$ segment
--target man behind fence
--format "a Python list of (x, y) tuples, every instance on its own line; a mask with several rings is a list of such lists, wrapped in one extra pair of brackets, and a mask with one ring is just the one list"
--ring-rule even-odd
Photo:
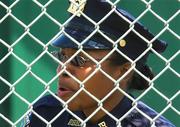
[[(52, 127), (78, 127), (82, 126), (91, 127), (114, 127), (118, 126), (127, 127), (148, 127), (152, 126), (161, 127), (175, 127), (168, 120), (161, 116), (153, 120), (158, 114), (152, 109), (140, 101), (134, 104), (131, 94), (126, 94), (119, 90), (123, 90), (127, 93), (130, 89), (143, 90), (149, 87), (149, 82), (142, 77), (141, 75), (134, 71), (133, 66), (135, 66), (143, 75), (149, 79), (153, 79), (153, 74), (146, 62), (149, 55), (152, 52), (146, 49), (153, 48), (156, 52), (161, 53), (166, 49), (168, 43), (157, 39), (153, 41), (152, 45), (147, 42), (132, 31), (132, 30), (125, 34), (130, 29), (128, 21), (133, 21), (136, 19), (124, 10), (116, 8), (114, 12), (112, 13), (97, 26), (93, 25), (83, 14), (79, 13), (81, 11), (92, 20), (97, 23), (113, 9), (109, 3), (104, 0), (74, 0), (80, 5), (78, 9), (72, 2), (68, 10), (71, 14), (76, 16), (65, 26), (65, 32), (73, 38), (69, 38), (64, 32), (52, 43), (52, 45), (60, 48), (60, 51), (51, 53), (62, 62), (65, 63), (67, 72), (65, 71), (59, 75), (57, 96), (61, 99), (66, 102), (75, 94), (79, 92), (67, 105), (67, 107), (62, 105), (57, 99), (51, 95), (48, 95), (42, 98), (36, 103), (33, 106), (33, 110), (37, 113), (32, 113), (24, 120), (24, 126), (29, 127), (45, 127), (47, 124), (42, 119), (51, 122)], [(136, 22), (133, 29), (149, 41), (153, 39), (154, 35), (149, 32), (143, 25), (138, 22)], [(60, 64), (57, 69), (57, 73), (61, 72), (64, 67)], [(140, 59), (133, 65), (128, 59), (129, 58), (132, 60)], [(99, 29), (102, 33), (96, 31), (96, 33), (92, 34), (95, 30)], [(64, 107), (70, 110), (66, 110), (60, 114)], [(103, 103), (97, 103), (96, 99), (101, 100)], [(101, 63), (98, 66), (95, 62), (95, 60)], [(106, 110), (98, 109), (101, 106)], [(114, 41), (119, 43), (112, 43), (110, 39)], [(117, 41), (121, 36), (125, 36), (118, 41)], [(74, 117), (70, 111), (74, 112), (75, 116)], [(57, 116), (57, 118), (52, 121), (50, 120)], [(104, 35), (111, 39), (104, 38)], [(78, 81), (84, 82), (81, 85)], [(143, 53), (144, 53), (139, 59), (138, 57)], [(93, 58), (87, 57), (87, 54), (92, 57)], [(81, 121), (88, 120), (84, 123)], [(122, 52), (125, 56), (119, 53)], [(41, 115), (41, 118), (36, 115)], [(99, 67), (102, 71), (98, 70)], [(78, 116), (81, 119), (77, 119)], [(88, 36), (89, 38), (85, 40)], [(78, 41), (80, 45), (76, 41)]]

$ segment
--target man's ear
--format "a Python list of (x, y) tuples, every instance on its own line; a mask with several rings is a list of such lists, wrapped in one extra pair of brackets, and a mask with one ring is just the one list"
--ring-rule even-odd
[(128, 62), (124, 63), (124, 64), (120, 66), (120, 70), (121, 74), (122, 75), (128, 71), (131, 67), (131, 63), (129, 62)]
[(131, 63), (129, 62), (127, 62), (121, 65), (117, 65), (115, 69), (117, 70), (113, 72), (115, 73), (114, 74), (117, 80), (119, 78), (131, 68)]
[[(131, 80), (134, 73), (133, 69), (132, 71), (127, 74), (120, 82), (121, 82), (121, 88), (122, 88), (126, 89), (128, 85), (128, 82)], [(125, 74), (131, 67), (131, 63), (129, 62), (127, 62), (125, 63), (119, 67), (120, 71), (119, 72), (119, 78)]]
[(123, 66), (123, 70), (126, 72), (127, 71), (131, 68), (131, 63), (129, 62), (127, 62), (122, 65)]

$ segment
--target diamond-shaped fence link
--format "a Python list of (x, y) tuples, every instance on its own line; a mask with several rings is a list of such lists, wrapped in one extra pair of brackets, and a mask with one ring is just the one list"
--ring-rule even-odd
[[(53, 122), (66, 111), (79, 121), (85, 127), (87, 122), (100, 110), (102, 110), (117, 123), (117, 126), (121, 127), (121, 122), (129, 113), (135, 109), (150, 121), (151, 125), (154, 126), (156, 120), (162, 115), (168, 116), (169, 119), (177, 126), (179, 125), (180, 115), (179, 99), (180, 93), (179, 87), (180, 83), (179, 79), (180, 75), (179, 65), (180, 61), (179, 57), (180, 53), (179, 32), (179, 22), (180, 4), (178, 0), (167, 1), (145, 0), (128, 1), (114, 0), (106, 0), (112, 7), (111, 11), (98, 22), (95, 22), (79, 9), (69, 18), (67, 18), (67, 13), (68, 1), (52, 0), (33, 0), (31, 1), (15, 0), (10, 1), (2, 0), (0, 2), (0, 50), (2, 53), (0, 59), (0, 92), (0, 126), (20, 126), (21, 122), (31, 112), (50, 127)], [(125, 36), (132, 31), (147, 43), (148, 47), (139, 57), (133, 60), (118, 50), (117, 45)], [(115, 46), (102, 60), (98, 61), (96, 60), (84, 50), (82, 45), (96, 33), (98, 33)], [(78, 15), (78, 13), (95, 26), (95, 30), (80, 43), (63, 30), (65, 25)], [(133, 102), (130, 110), (119, 119), (114, 116), (103, 107), (103, 102), (117, 90), (122, 93)], [(131, 63), (131, 67), (123, 76), (116, 80), (113, 78), (101, 68), (101, 64), (109, 57), (114, 53), (112, 52), (117, 52), (120, 54)], [(66, 66), (78, 53), (83, 53), (92, 61), (96, 64), (96, 69), (82, 81), (81, 81), (67, 70)], [(68, 108), (68, 105), (80, 92), (84, 92), (98, 103), (98, 108), (84, 120), (80, 118)], [(46, 94), (50, 94), (62, 104), (63, 108), (51, 121), (48, 121), (33, 110), (33, 105)], [(115, 12), (123, 19), (129, 23), (129, 29), (118, 39), (114, 41), (100, 29), (100, 24)], [(78, 45), (79, 49), (64, 63), (61, 62), (50, 53), (55, 48), (50, 45), (62, 33), (66, 35), (71, 40)], [(100, 100), (88, 91), (84, 85), (96, 72), (100, 72), (114, 83), (114, 87), (111, 92), (110, 92)], [(150, 83), (149, 87), (134, 98), (122, 89), (119, 86), (119, 82), (133, 70)], [(80, 89), (66, 102), (59, 98), (55, 95), (56, 83), (58, 78), (62, 73), (66, 73), (80, 85)], [(142, 58), (149, 50), (154, 54), (154, 58), (148, 63), (155, 67), (153, 68), (156, 72), (156, 76), (151, 80), (141, 73), (136, 67), (136, 62)], [(146, 103), (153, 107), (154, 105), (145, 100), (146, 99), (151, 98), (150, 95), (158, 99), (163, 99), (164, 103), (154, 103), (159, 105), (154, 107), (158, 110), (159, 114), (156, 117), (152, 118), (139, 109), (137, 106), (138, 101), (142, 100)], [(158, 28), (154, 28), (156, 35), (153, 39), (149, 41), (134, 29), (134, 23), (145, 19), (146, 15), (150, 15), (148, 19), (150, 21), (142, 21), (146, 24), (153, 27), (162, 26)], [(139, 5), (142, 11), (137, 14), (136, 18), (133, 22), (129, 20), (117, 11), (115, 7), (123, 7), (123, 5), (128, 8)], [(166, 39), (166, 35), (169, 43), (169, 48), (167, 50), (165, 55), (160, 54), (152, 48), (153, 41), (161, 37)], [(168, 11), (172, 11), (167, 14), (168, 15), (162, 16), (163, 11), (159, 10), (164, 8), (160, 6), (169, 6)], [(56, 69), (57, 65), (52, 61), (55, 61), (62, 66), (62, 70), (56, 74)], [(73, 0), (69, 0), (75, 5), (80, 8)], [(158, 100), (150, 100), (152, 103)], [(135, 3), (138, 5), (127, 5), (128, 4), (133, 4)], [(140, 8), (133, 8), (134, 9), (138, 11)], [(156, 60), (158, 61), (156, 65)]]

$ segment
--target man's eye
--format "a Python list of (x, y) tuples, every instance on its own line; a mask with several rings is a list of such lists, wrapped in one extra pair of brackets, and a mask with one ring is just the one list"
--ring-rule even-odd
[(77, 62), (79, 66), (80, 66), (84, 65), (86, 61), (84, 60), (86, 59), (80, 56), (77, 56), (76, 59)]
[(66, 61), (66, 56), (62, 54), (59, 55), (59, 60), (63, 62)]

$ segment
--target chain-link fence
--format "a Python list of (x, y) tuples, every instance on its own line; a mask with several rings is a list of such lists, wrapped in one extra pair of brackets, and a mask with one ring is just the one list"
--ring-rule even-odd
[[(78, 11), (72, 16), (69, 19), (67, 9), (69, 5), (67, 0), (26, 0), (9, 0), (11, 1), (1, 0), (0, 3), (0, 49), (1, 53), (0, 58), (0, 93), (0, 126), (4, 127), (11, 126), (20, 126), (22, 120), (31, 112), (32, 112), (48, 125), (49, 125), (60, 115), (66, 110), (84, 125), (100, 108), (117, 122), (117, 123), (127, 116), (127, 114), (118, 119), (111, 114), (102, 106), (102, 102), (108, 98), (115, 90), (118, 90), (133, 101), (133, 107), (146, 117), (153, 123), (158, 117), (162, 115), (169, 119), (174, 124), (179, 127), (180, 123), (180, 111), (179, 102), (180, 92), (179, 90), (180, 86), (179, 74), (180, 70), (179, 65), (180, 61), (179, 56), (180, 52), (179, 33), (180, 21), (179, 12), (180, 2), (177, 0), (123, 0), (105, 0), (112, 6), (112, 10), (103, 18), (99, 22), (95, 22), (82, 12)], [(145, 51), (134, 61), (125, 55), (115, 47), (110, 53), (99, 62), (94, 59), (81, 48), (67, 61), (67, 63), (72, 60), (72, 58), (80, 52), (86, 54), (88, 58), (98, 65), (105, 61), (115, 50), (129, 61), (131, 62), (131, 68), (125, 75), (117, 80), (115, 80), (102, 69), (101, 66), (97, 66), (94, 72), (90, 75), (82, 82), (75, 77), (64, 68), (62, 71), (57, 74), (56, 73), (57, 64), (52, 60), (57, 60), (50, 52), (55, 49), (50, 45), (62, 32), (81, 47), (80, 43), (70, 36), (64, 31), (64, 26), (79, 13), (97, 27), (82, 43), (86, 42), (94, 34), (98, 32), (111, 43), (115, 45), (131, 31), (132, 31), (149, 45), (146, 51)], [(135, 97), (134, 99), (128, 94), (117, 86), (106, 96), (101, 100), (98, 99), (85, 89), (83, 84), (89, 79), (98, 71), (102, 72), (102, 73), (116, 84), (131, 71), (132, 69), (145, 79), (151, 84), (149, 88), (143, 92), (131, 92)], [(99, 28), (99, 26), (111, 13), (116, 11), (115, 6), (128, 10), (137, 18), (132, 22), (119, 13), (119, 16), (129, 23), (129, 30), (122, 36), (118, 40), (114, 41), (102, 32)], [(51, 94), (64, 105), (64, 109), (53, 119), (49, 122), (32, 110), (32, 105), (46, 94)], [(83, 91), (96, 101), (99, 105), (98, 109), (84, 121), (67, 108), (67, 104), (73, 100), (81, 91)], [(64, 71), (72, 78), (82, 86), (67, 102), (65, 102), (55, 96), (58, 76), (62, 74)], [(152, 68), (156, 75), (151, 81), (135, 68), (135, 63), (145, 55), (149, 51), (153, 52), (154, 55), (150, 57), (148, 63)], [(141, 22), (156, 35), (153, 39), (149, 41), (134, 29), (134, 24), (139, 21)], [(140, 100), (156, 110), (159, 114), (153, 119), (149, 117), (136, 107), (136, 103)], [(167, 41), (169, 44), (168, 48), (164, 54), (157, 53), (152, 47), (152, 42), (158, 38)], [(66, 63), (64, 64), (59, 61), (59, 64), (66, 65)]]

